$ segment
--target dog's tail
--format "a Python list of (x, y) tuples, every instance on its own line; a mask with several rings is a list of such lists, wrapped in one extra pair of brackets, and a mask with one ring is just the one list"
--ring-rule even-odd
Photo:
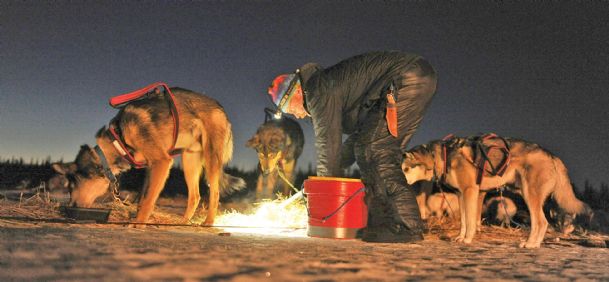
[[(247, 188), (246, 182), (241, 178), (233, 176), (223, 171), (220, 180), (220, 197), (224, 198), (229, 196), (236, 192), (243, 190)], [(232, 127), (231, 123), (227, 121), (226, 130), (225, 141), (223, 150), (222, 161), (223, 165), (225, 165), (232, 159), (233, 151), (233, 140)]]
[(593, 213), (591, 208), (586, 204), (575, 197), (574, 191), (567, 173), (567, 170), (564, 164), (560, 159), (556, 157), (552, 157), (552, 158), (557, 176), (556, 177), (556, 184), (555, 188), (553, 192), (553, 197), (561, 208), (565, 210), (567, 213), (583, 215), (591, 219)]
[(233, 140), (232, 127), (231, 123), (227, 121), (227, 126), (226, 131), (225, 142), (223, 150), (222, 161), (223, 165), (227, 164), (232, 158), (233, 154), (233, 145), (234, 147)]
[(246, 182), (242, 178), (233, 176), (223, 171), (220, 181), (220, 197), (225, 198), (235, 193), (243, 190), (247, 188)]

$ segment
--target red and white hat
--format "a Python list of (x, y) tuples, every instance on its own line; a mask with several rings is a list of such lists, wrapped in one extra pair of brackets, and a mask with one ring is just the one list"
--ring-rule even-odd
[(276, 105), (278, 109), (284, 112), (289, 104), (289, 102), (294, 95), (294, 94), (300, 92), (302, 95), (302, 88), (300, 79), (297, 73), (290, 74), (283, 74), (276, 77), (271, 84), (268, 89), (268, 94), (270, 95), (272, 102)]

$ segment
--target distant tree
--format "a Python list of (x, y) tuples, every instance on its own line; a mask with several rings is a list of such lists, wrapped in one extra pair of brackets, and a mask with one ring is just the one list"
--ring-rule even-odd
[(585, 180), (584, 184), (584, 188), (582, 194), (582, 200), (592, 206), (596, 206), (596, 193), (594, 189), (590, 184), (588, 180)]
[(55, 174), (51, 167), (50, 163), (40, 163), (39, 159), (31, 158), (29, 162), (25, 163), (22, 158), (18, 158), (13, 156), (10, 158), (0, 158), (0, 189), (12, 189), (23, 183), (30, 183), (27, 188), (35, 187), (41, 184), (41, 182), (45, 182)]
[[(51, 165), (52, 161), (50, 156), (47, 156), (47, 157), (44, 161), (43, 165)], [(60, 160), (60, 162), (63, 162), (63, 160)]]
[(599, 196), (597, 197), (599, 202), (599, 206), (598, 208), (603, 210), (609, 212), (609, 187), (606, 183), (602, 183), (600, 188), (599, 191)]

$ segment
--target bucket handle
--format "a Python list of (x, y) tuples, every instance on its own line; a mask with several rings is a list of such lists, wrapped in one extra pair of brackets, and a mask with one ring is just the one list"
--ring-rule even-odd
[(321, 219), (315, 218), (310, 216), (310, 211), (309, 213), (308, 205), (306, 205), (307, 209), (307, 212), (309, 219), (323, 223), (335, 215), (339, 211), (349, 202), (358, 194), (364, 191), (366, 187), (362, 187), (354, 193), (347, 198), (338, 208), (326, 216), (322, 217)]

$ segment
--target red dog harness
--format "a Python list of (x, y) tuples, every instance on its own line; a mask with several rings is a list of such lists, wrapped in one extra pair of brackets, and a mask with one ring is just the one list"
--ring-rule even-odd
[[(119, 109), (124, 107), (131, 102), (148, 98), (153, 94), (157, 94), (163, 91), (168, 98), (169, 107), (171, 112), (174, 123), (173, 138), (173, 144), (169, 151), (170, 155), (177, 155), (181, 153), (181, 150), (175, 148), (178, 136), (179, 128), (179, 116), (178, 109), (175, 102), (175, 97), (167, 85), (162, 82), (156, 82), (138, 90), (110, 98), (109, 103), (112, 107)], [(109, 124), (108, 131), (113, 138), (112, 143), (121, 156), (136, 168), (141, 168), (146, 166), (146, 162), (140, 162), (136, 161), (133, 155), (132, 150), (127, 146), (122, 137), (121, 130), (118, 125), (118, 121), (115, 117)]]
[[(474, 154), (480, 153), (479, 160), (477, 164), (478, 172), (476, 184), (480, 185), (482, 181), (485, 172), (487, 172), (493, 176), (503, 176), (511, 160), (509, 143), (503, 138), (494, 133), (490, 133), (479, 137), (473, 145)], [(502, 157), (498, 164), (494, 166), (489, 155), (492, 150), (498, 150), (502, 155)], [(491, 140), (494, 139), (499, 139), (502, 144), (485, 144), (484, 141)], [(490, 168), (490, 170), (486, 168)]]
[(448, 173), (449, 162), (448, 157), (449, 157), (448, 153), (447, 142), (455, 137), (455, 135), (451, 133), (452, 134), (449, 134), (442, 139), (442, 157), (444, 161), (444, 168), (443, 179)]

